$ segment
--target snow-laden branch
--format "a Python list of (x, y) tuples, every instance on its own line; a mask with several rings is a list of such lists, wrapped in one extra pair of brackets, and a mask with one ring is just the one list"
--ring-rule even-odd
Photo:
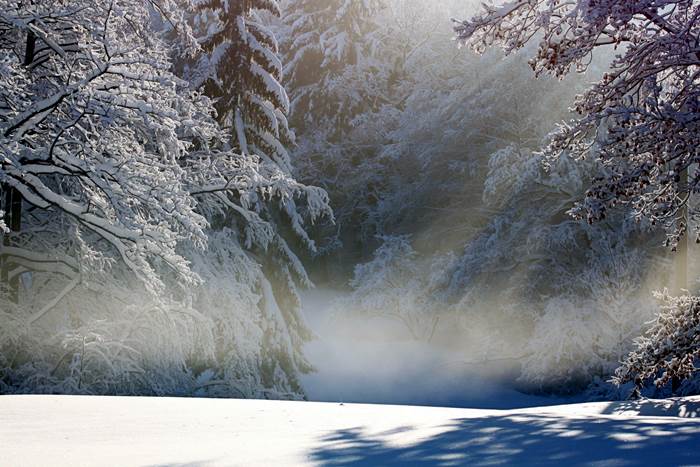
[(693, 173), (684, 182), (681, 175), (699, 161), (696, 136), (700, 128), (700, 73), (697, 69), (700, 65), (700, 4), (686, 0), (663, 0), (651, 2), (583, 1), (550, 2), (545, 0), (505, 2), (501, 7), (487, 6), (482, 13), (469, 20), (455, 22), (458, 41), (482, 53), (489, 45), (500, 44), (509, 54), (532, 40), (539, 41), (538, 52), (529, 62), (536, 73), (552, 73), (562, 77), (573, 69), (585, 72), (593, 54), (606, 53), (612, 46), (617, 50), (609, 70), (602, 79), (576, 100), (574, 109), (581, 117), (560, 126), (546, 150), (550, 160), (564, 153), (600, 160), (606, 169), (593, 183), (584, 201), (572, 212), (592, 222), (604, 218), (608, 210), (621, 203), (631, 206), (637, 213), (670, 228), (669, 243), (673, 246), (686, 231), (687, 222), (681, 219), (681, 207), (688, 201), (688, 194), (700, 191), (700, 177)]

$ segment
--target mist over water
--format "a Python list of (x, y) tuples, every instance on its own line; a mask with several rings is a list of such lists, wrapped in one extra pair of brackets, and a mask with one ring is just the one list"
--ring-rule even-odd
[(398, 78), (387, 78), (386, 89), (364, 89), (364, 83), (381, 81), (352, 60), (347, 73), (357, 77), (341, 89), (391, 99), (376, 108), (362, 108), (338, 139), (323, 140), (323, 117), (316, 120), (317, 127), (299, 132), (295, 155), (301, 175), (326, 183), (337, 220), (318, 236), (334, 240), (309, 266), (311, 278), (322, 287), (303, 294), (303, 312), (316, 338), (304, 346), (304, 353), (316, 370), (301, 377), (305, 394), (310, 400), (502, 408), (552, 404), (599, 397), (619, 397), (608, 380), (657, 310), (652, 293), (670, 284), (669, 262), (658, 233), (620, 209), (603, 222), (590, 226), (571, 217), (570, 211), (585, 195), (585, 187), (598, 170), (594, 161), (580, 161), (564, 156), (545, 165), (541, 151), (558, 123), (575, 117), (568, 107), (608, 66), (613, 49), (597, 55), (586, 71), (561, 80), (551, 76), (534, 77), (527, 59), (536, 53), (536, 42), (507, 56), (495, 49), (481, 55), (455, 46), (450, 17), (464, 18), (480, 9), (479, 2), (445, 0), (432, 2), (392, 0), (384, 14), (371, 17), (385, 40), (376, 45), (380, 57), (393, 57)]
[(519, 391), (516, 382), (520, 366), (513, 360), (489, 361), (470, 361), (469, 356), (452, 344), (440, 340), (439, 334), (430, 342), (419, 341), (411, 338), (400, 323), (385, 317), (368, 317), (337, 308), (335, 302), (348, 293), (342, 290), (323, 288), (303, 292), (302, 297), (304, 315), (316, 336), (303, 350), (316, 371), (302, 376), (302, 384), (310, 401), (338, 402), (379, 403), (501, 409), (537, 406), (573, 402), (582, 398), (529, 395)]

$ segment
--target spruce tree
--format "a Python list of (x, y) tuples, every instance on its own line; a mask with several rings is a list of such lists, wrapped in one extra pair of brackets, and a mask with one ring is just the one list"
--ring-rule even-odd
[[(263, 387), (296, 394), (303, 393), (296, 376), (311, 369), (302, 352), (303, 344), (312, 336), (303, 319), (297, 284), (308, 287), (311, 283), (301, 262), (289, 244), (291, 239), (298, 241), (311, 251), (315, 251), (315, 245), (307, 233), (305, 221), (317, 215), (330, 215), (326, 192), (315, 187), (303, 185), (294, 180), (288, 149), (294, 144), (295, 138), (288, 125), (287, 117), (291, 104), (281, 81), (283, 69), (275, 36), (269, 25), (271, 19), (279, 16), (281, 12), (276, 0), (248, 0), (242, 1), (206, 0), (198, 4), (193, 27), (200, 37), (203, 52), (189, 71), (189, 80), (214, 101), (219, 123), (229, 131), (233, 151), (260, 158), (260, 170), (279, 182), (279, 186), (270, 185), (264, 193), (256, 193), (254, 199), (240, 199), (235, 202), (255, 206), (255, 216), (272, 229), (274, 239), (265, 246), (252, 244), (250, 255), (263, 266), (264, 274), (259, 286), (260, 301), (259, 305), (265, 325), (261, 374)], [(226, 225), (234, 225), (240, 213), (232, 210), (221, 222)], [(280, 185), (292, 184), (296, 188), (291, 195), (279, 190)]]
[(195, 26), (204, 33), (202, 44), (205, 53), (200, 59), (194, 72), (195, 78), (203, 87), (205, 94), (214, 99), (219, 121), (231, 131), (231, 143), (234, 148), (245, 154), (256, 154), (268, 161), (275, 162), (285, 173), (291, 170), (287, 149), (294, 141), (294, 135), (289, 129), (286, 116), (289, 111), (289, 99), (281, 83), (282, 63), (278, 55), (278, 45), (273, 33), (263, 22), (264, 14), (280, 15), (280, 10), (276, 0), (246, 0), (240, 1), (206, 0), (200, 4)]
[(284, 20), (289, 32), (285, 45), (287, 59), (285, 74), (292, 97), (292, 121), (298, 130), (311, 130), (325, 125), (330, 136), (338, 138), (347, 127), (354, 116), (377, 103), (377, 93), (371, 91), (378, 80), (373, 77), (383, 66), (376, 54), (379, 45), (378, 28), (374, 19), (385, 3), (381, 0), (289, 0)]

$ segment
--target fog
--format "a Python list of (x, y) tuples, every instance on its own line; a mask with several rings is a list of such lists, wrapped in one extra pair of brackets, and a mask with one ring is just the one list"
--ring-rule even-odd
[(499, 361), (468, 361), (469, 355), (455, 348), (443, 345), (437, 340), (429, 343), (413, 340), (403, 326), (387, 318), (346, 315), (334, 308), (334, 302), (347, 291), (324, 289), (303, 293), (304, 314), (317, 338), (305, 346), (305, 352), (316, 371), (301, 377), (308, 398), (315, 401), (399, 404), (483, 408), (517, 408), (569, 402), (579, 399), (568, 397), (539, 396), (518, 391), (515, 382), (518, 373), (517, 362), (507, 360)]
[[(75, 99), (60, 100), (61, 118), (42, 127), (27, 152), (52, 154), (55, 147), (99, 147), (101, 130), (116, 130), (114, 141), (104, 138), (106, 154), (120, 156), (112, 169), (142, 171), (105, 175), (101, 149), (85, 174), (102, 173), (100, 181), (78, 182), (63, 170), (26, 165), (58, 205), (25, 203), (3, 243), (17, 257), (0, 265), (0, 391), (308, 399), (312, 400), (505, 408), (626, 395), (608, 380), (659, 310), (653, 291), (678, 288), (673, 257), (662, 245), (666, 234), (623, 207), (611, 210), (607, 219), (591, 225), (570, 215), (601, 167), (595, 160), (546, 159), (542, 151), (560, 123), (574, 118), (572, 102), (603, 74), (615, 49), (593, 56), (587, 69), (563, 78), (534, 75), (528, 60), (537, 52), (537, 41), (507, 56), (495, 47), (480, 55), (455, 43), (452, 18), (467, 18), (481, 7), (479, 1), (372, 0), (335, 2), (327, 8), (292, 0), (283, 2), (281, 16), (266, 2), (226, 23), (222, 9), (185, 18), (201, 42), (224, 38), (199, 50), (200, 56), (179, 56), (181, 44), (144, 41), (142, 49), (152, 54), (137, 63), (156, 63), (171, 74), (173, 98), (160, 103), (165, 114), (183, 119), (158, 128), (115, 128), (115, 122), (141, 125), (130, 106), (109, 109), (123, 114), (121, 120), (95, 118), (96, 131), (74, 130)], [(115, 88), (139, 94), (141, 71), (86, 89), (82, 99), (91, 103), (91, 93)], [(33, 103), (41, 95), (27, 79), (9, 101)], [(21, 54), (26, 35), (17, 33), (3, 52), (9, 63)], [(102, 227), (136, 226), (125, 244)], [(170, 26), (151, 24), (154, 12), (141, 5), (143, 32)], [(86, 56), (107, 49), (94, 32)], [(152, 193), (161, 193), (168, 207), (152, 210)], [(160, 84), (148, 82), (150, 100), (163, 95)], [(103, 23), (85, 16), (84, 32)], [(35, 79), (49, 90), (56, 79), (44, 76)], [(163, 128), (170, 132), (171, 146), (161, 142)], [(99, 226), (79, 216), (101, 216)], [(64, 63), (65, 82), (74, 79)]]
[[(599, 397), (618, 397), (608, 378), (658, 308), (652, 292), (673, 286), (672, 259), (661, 247), (662, 235), (649, 225), (635, 223), (624, 209), (614, 213), (608, 221), (592, 227), (573, 219), (568, 212), (584, 195), (584, 188), (597, 169), (594, 163), (563, 158), (545, 169), (539, 153), (558, 123), (573, 117), (569, 110), (577, 94), (599, 78), (615, 52), (612, 48), (594, 57), (587, 71), (561, 80), (546, 76), (536, 78), (526, 60), (535, 53), (536, 44), (507, 57), (497, 49), (480, 56), (452, 42), (450, 18), (466, 18), (480, 7), (479, 2), (395, 0), (379, 18), (378, 30), (385, 33), (378, 54), (403, 71), (403, 82), (382, 92), (398, 96), (401, 105), (360, 110), (341, 138), (318, 144), (319, 128), (300, 132), (297, 155), (302, 175), (310, 174), (309, 183), (334, 173), (327, 185), (338, 221), (326, 231), (337, 245), (310, 263), (311, 274), (319, 289), (303, 294), (303, 310), (317, 338), (304, 348), (316, 371), (302, 378), (309, 399), (495, 407), (541, 405), (545, 396), (552, 402)], [(350, 81), (350, 92), (365, 93), (364, 82)], [(319, 157), (306, 160), (311, 141)]]

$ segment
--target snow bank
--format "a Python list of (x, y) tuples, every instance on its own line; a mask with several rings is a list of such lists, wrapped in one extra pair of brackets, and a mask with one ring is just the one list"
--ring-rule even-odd
[(635, 403), (591, 403), (512, 410), (488, 410), (353, 404), (243, 400), (58, 396), (0, 396), (0, 466), (197, 466), (364, 465), (483, 465), (487, 464), (526, 465), (698, 465), (697, 449), (700, 437), (700, 397)]

